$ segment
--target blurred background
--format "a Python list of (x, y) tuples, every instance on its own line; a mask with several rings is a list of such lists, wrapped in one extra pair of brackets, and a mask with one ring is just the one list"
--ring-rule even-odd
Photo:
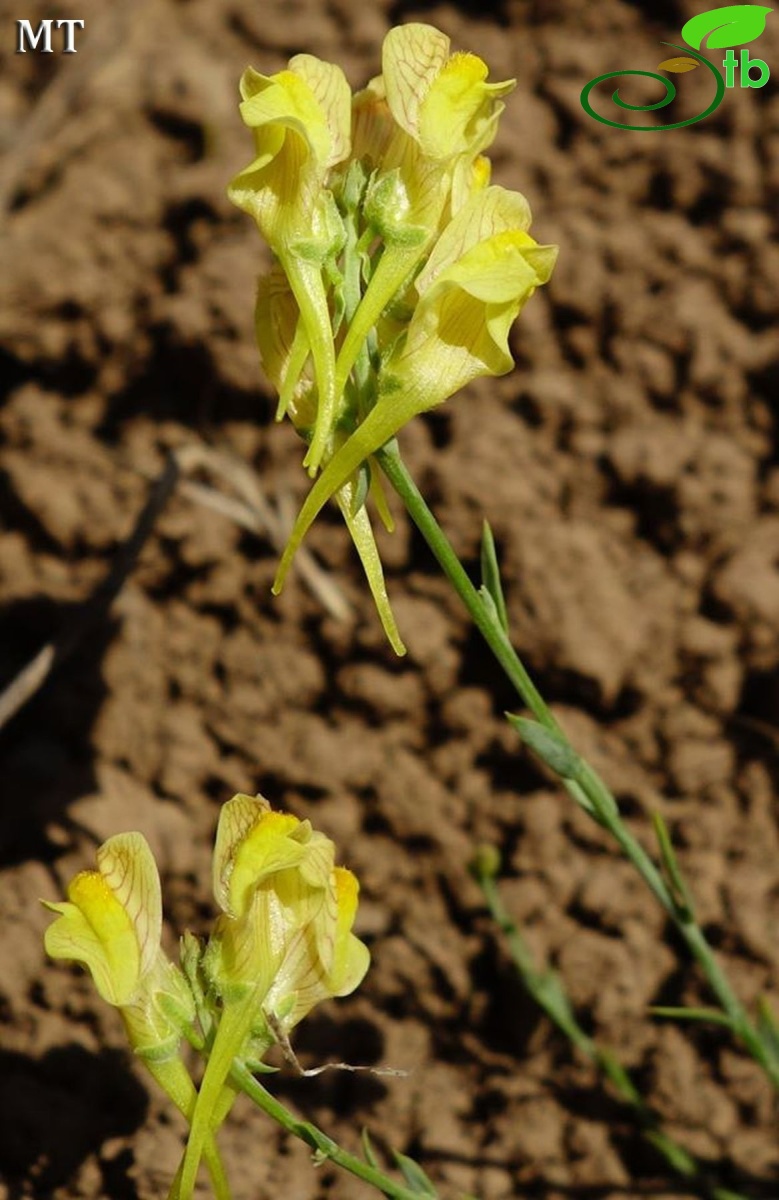
[[(0, 196), (4, 205), (0, 315), (0, 689), (52, 639), (70, 648), (45, 685), (0, 733), (0, 1173), (6, 1196), (147, 1200), (164, 1194), (179, 1158), (184, 1130), (126, 1054), (120, 1022), (80, 971), (44, 960), (40, 896), (55, 898), (106, 836), (135, 827), (149, 838), (162, 870), (169, 947), (185, 927), (204, 933), (213, 913), (208, 859), (219, 806), (236, 791), (259, 792), (331, 835), (364, 887), (358, 932), (370, 943), (374, 964), (360, 992), (310, 1018), (295, 1041), (307, 1065), (335, 1059), (409, 1069), (406, 1080), (339, 1075), (273, 1081), (279, 1095), (353, 1149), (366, 1125), (377, 1143), (416, 1155), (445, 1195), (591, 1200), (686, 1196), (616, 1102), (523, 995), (465, 868), (475, 842), (494, 841), (504, 852), (506, 901), (539, 958), (560, 971), (586, 1028), (618, 1051), (672, 1135), (748, 1196), (776, 1198), (778, 1157), (767, 1085), (718, 1028), (679, 1029), (647, 1018), (647, 1005), (709, 1000), (643, 887), (602, 836), (523, 753), (501, 714), (516, 702), (404, 514), (380, 544), (407, 658), (396, 659), (385, 641), (339, 513), (326, 512), (308, 538), (327, 585), (293, 574), (280, 600), (269, 595), (278, 553), (266, 523), (249, 530), (204, 503), (203, 487), (245, 503), (247, 476), (283, 521), (308, 489), (292, 427), (273, 425), (275, 400), (260, 374), (251, 323), (255, 279), (268, 257), (251, 222), (226, 202), (226, 184), (252, 153), (237, 111), (237, 81), (247, 63), (272, 74), (300, 50), (340, 64), (355, 89), (380, 70), (380, 43), (392, 23), (427, 20), (488, 62), (492, 79), (516, 78), (493, 152), (494, 180), (528, 195), (537, 240), (561, 244), (554, 280), (529, 303), (512, 335), (518, 370), (465, 392), (402, 433), (405, 459), (466, 564), (475, 572), (483, 517), (496, 532), (515, 643), (578, 747), (600, 768), (641, 836), (655, 808), (667, 817), (705, 927), (746, 1003), (777, 992), (779, 847), (773, 785), (779, 752), (779, 468), (777, 460), (779, 16), (750, 49), (774, 73), (762, 89), (730, 88), (716, 113), (688, 128), (640, 134), (604, 126), (583, 113), (578, 96), (589, 78), (620, 68), (655, 70), (699, 4), (511, 0), (490, 5), (358, 3), (354, 0), (163, 0), (8, 8), (0, 20)], [(359, 1197), (364, 1187), (323, 1167), (246, 1103), (223, 1131), (237, 1196)], [(85, 626), (83, 609), (129, 536), (169, 451), (194, 444), (234, 466), (198, 473), (174, 489), (113, 605)], [(85, 19), (75, 55), (14, 53), (18, 17)], [(710, 100), (711, 77), (678, 74), (675, 114), (700, 112)], [(634, 80), (622, 93), (635, 104), (657, 100), (657, 84)], [(596, 110), (621, 118), (601, 87)]]

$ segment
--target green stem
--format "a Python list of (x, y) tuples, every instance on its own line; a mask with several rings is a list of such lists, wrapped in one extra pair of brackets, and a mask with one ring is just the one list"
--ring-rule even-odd
[[(146, 1059), (146, 1066), (159, 1085), (167, 1094), (188, 1122), (192, 1121), (197, 1099), (197, 1093), (191, 1078), (182, 1061), (177, 1057), (159, 1062)], [(231, 1200), (231, 1192), (221, 1157), (212, 1132), (204, 1140), (203, 1155), (211, 1180), (216, 1200)], [(172, 1190), (173, 1194), (178, 1186), (183, 1165), (183, 1161), (176, 1176)]]
[[(594, 770), (585, 763), (575, 779), (562, 779), (563, 784), (574, 800), (613, 836), (671, 919), (704, 973), (733, 1029), (779, 1092), (779, 1067), (731, 987), (702, 931), (687, 912), (681, 910), (672, 891), (646, 852), (624, 824), (613, 796)], [(570, 747), (568, 740), (535, 686), (504, 631), (473, 585), (444, 533), (403, 463), (395, 444), (379, 451), (376, 456), (382, 469), (446, 575), (465, 605), (474, 622), (521, 698), (541, 725), (554, 733)]]
[(321, 1158), (329, 1160), (370, 1185), (393, 1200), (419, 1200), (419, 1194), (399, 1184), (381, 1171), (343, 1149), (311, 1123), (300, 1120), (257, 1081), (242, 1063), (234, 1061), (230, 1076), (232, 1083), (284, 1129), (310, 1146)]
[(222, 1104), (226, 1084), (234, 1057), (240, 1052), (257, 1008), (257, 995), (253, 990), (239, 1001), (224, 1008), (221, 1016), (190, 1122), (190, 1131), (180, 1173), (168, 1200), (191, 1200), (200, 1159), (215, 1131), (227, 1115), (233, 1097), (228, 1097), (229, 1103)]
[(445, 574), (454, 587), (505, 673), (538, 721), (551, 731), (561, 734), (561, 729), (515, 652), (506, 634), (492, 618), (446, 537), (406, 468), (397, 450), (384, 447), (376, 456), (383, 471), (403, 502)]
[(722, 1189), (709, 1180), (693, 1157), (660, 1128), (656, 1116), (638, 1092), (624, 1069), (612, 1053), (599, 1047), (580, 1025), (557, 976), (537, 969), (520, 930), (505, 908), (493, 873), (481, 869), (477, 860), (472, 869), (493, 919), (506, 938), (510, 953), (525, 986), (535, 1001), (574, 1046), (584, 1054), (609, 1080), (622, 1101), (631, 1108), (639, 1123), (644, 1136), (679, 1176), (696, 1184), (710, 1200), (747, 1200), (736, 1193)]

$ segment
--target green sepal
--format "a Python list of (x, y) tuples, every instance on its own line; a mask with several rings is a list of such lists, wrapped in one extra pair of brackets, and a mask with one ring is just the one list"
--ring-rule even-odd
[(250, 1055), (242, 1058), (242, 1065), (251, 1073), (255, 1075), (262, 1074), (271, 1074), (280, 1072), (280, 1068), (266, 1063), (260, 1059), (255, 1058)]
[(361, 160), (352, 160), (345, 174), (342, 174), (339, 182), (336, 187), (336, 191), (341, 207), (345, 213), (351, 215), (357, 212), (362, 202), (368, 180), (368, 174)]
[(133, 1045), (133, 1053), (145, 1063), (159, 1063), (167, 1061), (176, 1057), (178, 1053), (182, 1037), (177, 1033), (163, 1040), (147, 1046), (139, 1045)]
[(180, 963), (185, 976), (193, 993), (202, 995), (202, 986), (200, 978), (200, 970), (201, 960), (204, 948), (204, 943), (189, 931), (186, 931), (180, 939)]
[(409, 205), (407, 191), (402, 181), (400, 169), (394, 168), (380, 175), (375, 171), (368, 184), (363, 205), (363, 217), (368, 226), (388, 245), (406, 248), (419, 246), (429, 239), (430, 231), (426, 227), (406, 221)]
[(321, 267), (327, 262), (335, 262), (346, 244), (346, 231), (343, 220), (331, 192), (327, 191), (320, 196), (318, 215), (321, 219), (321, 231), (317, 236), (290, 239), (288, 251), (291, 255), (313, 265)]

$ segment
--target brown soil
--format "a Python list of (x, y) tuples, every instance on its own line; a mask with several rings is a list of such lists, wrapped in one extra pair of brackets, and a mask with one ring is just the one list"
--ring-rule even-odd
[[(342, 64), (355, 86), (378, 69), (381, 38), (394, 20), (428, 19), (490, 62), (493, 78), (517, 77), (495, 152), (495, 179), (529, 195), (538, 238), (562, 245), (554, 282), (527, 307), (515, 337), (517, 373), (461, 396), (402, 435), (408, 463), (469, 566), (476, 567), (482, 517), (492, 522), (504, 565), (514, 640), (575, 740), (611, 782), (635, 830), (649, 842), (648, 812), (658, 807), (668, 819), (704, 925), (745, 1002), (778, 992), (779, 845), (772, 781), (779, 751), (779, 474), (773, 394), (777, 380), (779, 95), (773, 79), (761, 92), (735, 89), (703, 124), (647, 138), (598, 125), (579, 108), (581, 85), (602, 71), (659, 62), (695, 7), (686, 2), (506, 0), (488, 8), (336, 1), (156, 0), (120, 7), (84, 0), (77, 10), (34, 2), (28, 17), (85, 17), (87, 30), (78, 56), (13, 55), (6, 14), (0, 121), (10, 185), (0, 351), (4, 368), (0, 684), (70, 621), (130, 530), (167, 449), (201, 439), (253, 465), (269, 497), (306, 490), (295, 433), (275, 425), (252, 345), (252, 289), (264, 255), (250, 222), (227, 204), (224, 185), (249, 152), (236, 111), (236, 81), (247, 62), (272, 72), (300, 49)], [(168, 504), (134, 572), (106, 617), (2, 734), (3, 805), (0, 814), (0, 1168), (7, 1197), (163, 1197), (180, 1153), (184, 1128), (126, 1052), (118, 1015), (100, 1003), (83, 972), (44, 959), (40, 896), (55, 898), (104, 837), (134, 827), (148, 836), (163, 871), (169, 943), (183, 928), (205, 931), (212, 914), (208, 855), (220, 805), (235, 791), (259, 791), (332, 835), (364, 886), (359, 928), (374, 956), (365, 986), (302, 1025), (296, 1044), (308, 1064), (338, 1058), (410, 1069), (407, 1080), (333, 1075), (273, 1082), (289, 1104), (354, 1149), (361, 1129), (420, 1160), (445, 1196), (587, 1198), (687, 1196), (600, 1081), (524, 996), (465, 867), (474, 841), (495, 841), (505, 850), (505, 898), (540, 959), (560, 970), (583, 1022), (629, 1066), (670, 1133), (748, 1197), (779, 1197), (779, 1162), (771, 1094), (760, 1073), (718, 1028), (677, 1029), (648, 1018), (647, 1005), (710, 999), (640, 882), (597, 830), (523, 754), (501, 714), (515, 700), (405, 519), (385, 546), (391, 592), (409, 656), (396, 661), (383, 638), (338, 514), (320, 520), (309, 542), (354, 609), (346, 623), (326, 614), (298, 576), (273, 600), (274, 547), (178, 492)], [(238, 1196), (366, 1196), (363, 1185), (324, 1166), (244, 1103), (221, 1135)], [(779, 18), (772, 17), (757, 50), (779, 78)]]

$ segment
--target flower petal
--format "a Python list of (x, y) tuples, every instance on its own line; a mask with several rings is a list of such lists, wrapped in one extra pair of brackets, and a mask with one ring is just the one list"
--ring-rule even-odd
[(300, 822), (291, 814), (268, 811), (261, 814), (234, 850), (227, 886), (229, 904), (226, 909), (231, 915), (240, 916), (246, 912), (254, 891), (267, 876), (299, 863), (306, 853), (305, 847), (291, 836)]
[(134, 928), (140, 952), (140, 973), (145, 975), (156, 961), (160, 947), (162, 924), (162, 901), (160, 880), (156, 862), (146, 839), (139, 833), (126, 833), (110, 838), (98, 848), (96, 855), (99, 871), (115, 898), (124, 908)]
[(68, 887), (68, 903), (45, 904), (60, 916), (45, 932), (45, 946), (51, 957), (78, 960), (87, 966), (102, 997), (111, 1004), (121, 1006), (131, 1003), (145, 975), (152, 969), (159, 955), (161, 926), (161, 896), (158, 872), (148, 844), (139, 832), (116, 835), (101, 846), (97, 854), (99, 871), (80, 872)]
[(497, 233), (512, 231), (525, 232), (529, 230), (532, 218), (529, 204), (523, 195), (498, 186), (490, 186), (477, 191), (443, 230), (416, 282), (417, 291), (423, 296), (441, 272), (459, 260), (468, 251), (482, 241)]
[(492, 84), (485, 83), (489, 69), (482, 60), (473, 54), (461, 53), (453, 56), (443, 67), (419, 105), (419, 141), (424, 155), (441, 160), (456, 154), (465, 154), (473, 157), (488, 147), (494, 138), (500, 113), (504, 106), (498, 101), (515, 87), (515, 80)]
[(450, 39), (434, 27), (421, 23), (410, 23), (390, 29), (384, 40), (382, 54), (382, 73), (388, 105), (397, 124), (416, 140), (419, 130), (421, 104), (449, 57)]
[(222, 806), (219, 817), (213, 859), (213, 889), (218, 904), (225, 912), (230, 911), (230, 880), (232, 873), (234, 855), (239, 845), (262, 816), (270, 810), (270, 805), (261, 795), (251, 796), (244, 794), (238, 794)]
[(308, 235), (315, 207), (330, 167), (348, 156), (350, 148), (351, 92), (341, 69), (308, 55), (298, 55), (290, 62), (290, 68), (268, 78), (249, 67), (241, 79), (241, 116), (255, 136), (255, 159), (234, 178), (228, 190), (231, 201), (254, 216), (266, 241), (277, 254), (286, 250), (291, 237)]
[(321, 1001), (351, 993), (361, 982), (369, 966), (370, 956), (368, 949), (351, 931), (356, 912), (359, 887), (355, 876), (344, 868), (334, 868), (322, 907), (314, 920), (299, 929), (289, 946), (266, 1000), (266, 1008), (279, 1016), (286, 1031), (290, 1030)]
[(291, 71), (307, 83), (325, 119), (329, 136), (329, 150), (324, 159), (325, 166), (330, 167), (346, 159), (350, 153), (351, 112), (352, 96), (348, 82), (340, 67), (323, 61), (309, 54), (298, 54), (291, 59), (289, 65)]

